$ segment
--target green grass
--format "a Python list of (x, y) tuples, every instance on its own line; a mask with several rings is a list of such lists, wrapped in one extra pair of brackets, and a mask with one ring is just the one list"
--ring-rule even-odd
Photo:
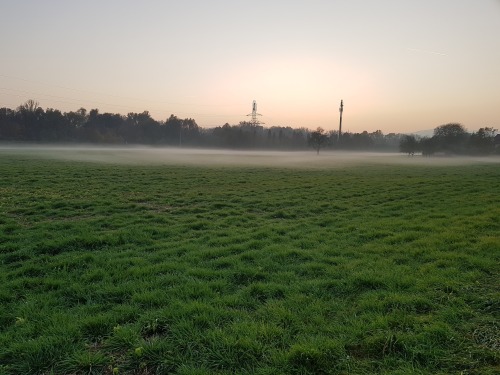
[(374, 374), (492, 374), (500, 372), (500, 169), (497, 164), (473, 164), (461, 166), (377, 165), (312, 170), (292, 168), (111, 165), (35, 159), (31, 156), (2, 154), (0, 158), (0, 374)]

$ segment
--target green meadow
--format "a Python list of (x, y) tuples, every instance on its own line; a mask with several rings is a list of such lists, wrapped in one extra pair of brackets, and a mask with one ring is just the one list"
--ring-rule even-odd
[(465, 374), (500, 374), (500, 164), (484, 162), (456, 163), (448, 166), (431, 163), (371, 163), (329, 167), (286, 166), (116, 163), (55, 159), (28, 153), (4, 152), (0, 154), (0, 374)]

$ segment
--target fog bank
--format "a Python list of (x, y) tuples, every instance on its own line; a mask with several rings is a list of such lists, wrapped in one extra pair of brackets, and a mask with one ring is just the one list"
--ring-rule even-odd
[(404, 154), (396, 153), (321, 151), (318, 156), (315, 151), (241, 151), (218, 149), (159, 148), (149, 147), (111, 147), (75, 145), (57, 146), (0, 145), (0, 158), (5, 155), (15, 155), (23, 157), (111, 164), (140, 165), (181, 165), (204, 166), (249, 166), (301, 168), (333, 168), (353, 165), (374, 164), (428, 165), (445, 166), (485, 163), (500, 163), (500, 157), (496, 156), (484, 157), (466, 157), (462, 156), (444, 157), (424, 157), (417, 155), (410, 157)]

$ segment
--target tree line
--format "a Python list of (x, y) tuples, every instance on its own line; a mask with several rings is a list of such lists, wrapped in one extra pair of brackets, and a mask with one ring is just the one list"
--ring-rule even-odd
[(500, 154), (500, 135), (496, 134), (498, 130), (491, 127), (485, 127), (481, 128), (476, 132), (468, 133), (464, 126), (458, 123), (449, 123), (435, 128), (432, 137), (427, 137), (419, 138), (413, 135), (406, 135), (401, 139), (400, 146), (400, 151), (412, 155), (420, 151), (423, 156), (429, 156), (437, 154), (448, 155), (452, 154), (459, 155), (489, 155), (495, 153)]
[[(213, 147), (240, 149), (262, 149), (303, 150), (314, 146), (318, 153), (320, 149), (365, 150), (395, 151), (399, 149), (404, 152), (412, 140), (403, 134), (383, 134), (380, 130), (370, 133), (366, 131), (359, 133), (344, 132), (339, 136), (337, 131), (326, 132), (320, 128), (312, 131), (304, 127), (296, 129), (286, 126), (278, 126), (264, 127), (258, 123), (244, 122), (234, 125), (226, 124), (207, 129), (200, 127), (193, 118), (182, 119), (173, 115), (164, 120), (158, 121), (152, 118), (148, 111), (137, 113), (130, 112), (126, 116), (112, 113), (100, 113), (98, 109), (87, 110), (82, 108), (76, 111), (64, 112), (51, 108), (44, 110), (33, 100), (29, 100), (14, 109), (0, 107), (0, 141), (43, 143), (65, 143), (136, 144), (162, 146)], [(426, 140), (415, 138), (416, 144), (414, 153), (421, 149)]]

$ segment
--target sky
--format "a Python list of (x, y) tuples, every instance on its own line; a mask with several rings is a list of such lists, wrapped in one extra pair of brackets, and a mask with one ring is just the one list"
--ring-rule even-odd
[(165, 120), (172, 114), (182, 118), (194, 118), (200, 126), (211, 127), (248, 121), (254, 99), (265, 126), (286, 126), (338, 130), (340, 100), (344, 101), (343, 130), (354, 132), (382, 130), (384, 134), (412, 132), (429, 129), (451, 122), (460, 122), (471, 132), (486, 126), (500, 128), (500, 0), (258, 0), (250, 1), (228, 0), (84, 0), (0, 0), (0, 107), (15, 108), (29, 99), (37, 100), (42, 108), (54, 108), (66, 112), (83, 108), (122, 114), (147, 111), (157, 120)]

